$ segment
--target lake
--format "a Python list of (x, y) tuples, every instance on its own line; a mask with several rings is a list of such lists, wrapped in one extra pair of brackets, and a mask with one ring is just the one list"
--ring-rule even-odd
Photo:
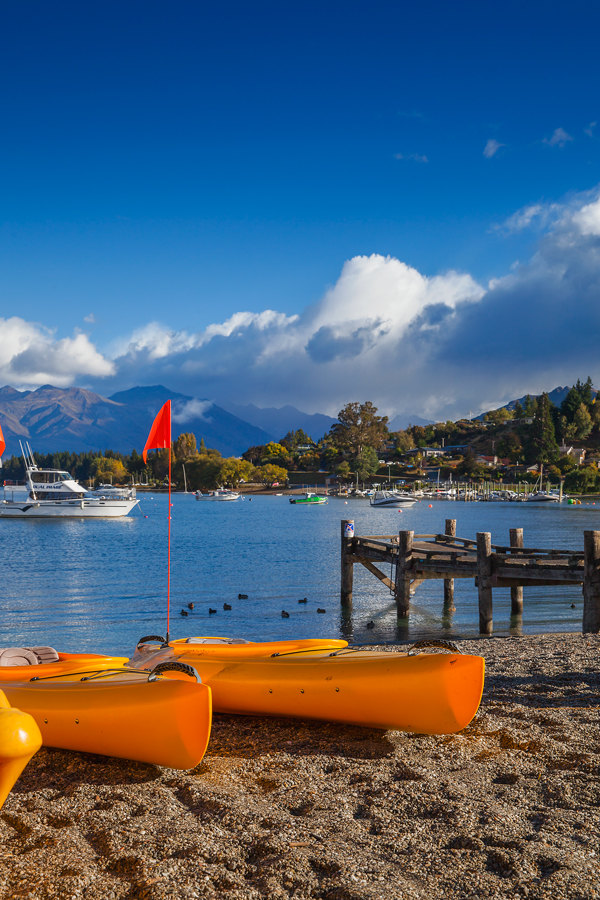
[[(398, 625), (393, 598), (387, 588), (360, 566), (355, 566), (353, 615), (343, 615), (340, 606), (340, 520), (355, 519), (355, 534), (392, 534), (403, 528), (420, 533), (444, 532), (445, 518), (457, 518), (457, 536), (474, 539), (477, 531), (490, 531), (494, 543), (508, 544), (510, 527), (523, 527), (525, 546), (556, 547), (583, 550), (583, 529), (600, 528), (600, 504), (538, 506), (522, 503), (476, 503), (423, 501), (406, 510), (370, 508), (368, 501), (331, 498), (325, 506), (293, 506), (286, 496), (258, 496), (238, 502), (197, 503), (192, 495), (174, 494), (172, 500), (171, 605), (171, 636), (216, 635), (262, 640), (313, 637), (344, 637), (352, 643), (384, 643), (430, 636), (456, 638), (476, 636), (478, 628), (477, 592), (471, 580), (455, 580), (456, 611), (451, 618), (443, 616), (443, 581), (429, 581), (417, 589), (408, 623)], [(49, 644), (61, 650), (131, 654), (140, 635), (166, 633), (167, 495), (142, 494), (139, 507), (127, 518), (115, 520), (0, 520), (0, 552), (2, 580), (0, 642), (1, 646)], [(526, 588), (522, 622), (510, 622), (510, 589), (494, 589), (494, 634), (581, 630), (582, 604), (581, 587), (549, 588)], [(196, 606), (185, 619), (179, 613), (192, 601)]]

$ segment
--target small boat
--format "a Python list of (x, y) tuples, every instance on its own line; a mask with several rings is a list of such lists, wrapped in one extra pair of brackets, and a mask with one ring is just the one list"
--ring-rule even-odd
[(195, 498), (199, 501), (233, 501), (241, 499), (241, 493), (231, 490), (221, 489), (217, 489), (206, 493), (199, 491), (195, 491)]
[(99, 498), (103, 500), (111, 499), (129, 500), (136, 499), (136, 489), (132, 486), (118, 486), (110, 484), (100, 484), (96, 489), (86, 491), (86, 497), (95, 498)]
[(200, 682), (196, 672), (187, 665), (160, 666), (149, 672), (129, 668), (125, 657), (59, 653), (51, 647), (0, 648), (0, 687), (11, 704), (29, 713), (38, 725), (45, 746), (106, 755), (180, 769), (194, 768), (204, 756), (211, 729), (212, 709), (210, 688)]
[(376, 507), (405, 508), (411, 507), (418, 501), (413, 495), (396, 491), (384, 490), (377, 490), (370, 499), (370, 505)]
[(526, 496), (526, 502), (543, 503), (559, 503), (562, 499), (558, 492), (538, 490)]
[(192, 637), (164, 643), (158, 635), (141, 638), (130, 664), (144, 669), (173, 659), (192, 665), (212, 691), (215, 711), (225, 713), (282, 716), (325, 720), (369, 727), (432, 734), (454, 733), (466, 727), (477, 711), (482, 695), (485, 662), (480, 656), (462, 654), (456, 646), (447, 641), (422, 641), (407, 651), (352, 650), (344, 640), (300, 640), (263, 643), (216, 637)]
[(0, 809), (14, 784), (31, 758), (39, 749), (42, 743), (42, 739), (39, 728), (32, 716), (10, 706), (5, 694), (0, 690)]
[(20, 443), (25, 469), (25, 483), (16, 483), (4, 480), (3, 497), (0, 503), (0, 517), (15, 518), (57, 518), (72, 517), (83, 518), (96, 517), (109, 518), (126, 516), (139, 502), (134, 496), (123, 497), (99, 495), (95, 492), (87, 492), (68, 472), (57, 469), (39, 469), (28, 443)]
[(304, 494), (288, 498), (291, 504), (297, 504), (318, 505), (327, 503), (327, 498), (318, 495), (311, 492), (307, 492)]

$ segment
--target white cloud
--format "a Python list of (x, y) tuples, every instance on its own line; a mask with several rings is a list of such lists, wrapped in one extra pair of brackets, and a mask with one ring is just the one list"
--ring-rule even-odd
[(501, 143), (494, 139), (489, 139), (486, 144), (483, 151), (483, 155), (487, 158), (491, 158), (505, 145)]
[(201, 419), (205, 418), (205, 414), (213, 404), (210, 400), (205, 401), (196, 399), (193, 399), (177, 405), (174, 405), (172, 415), (173, 422), (181, 424), (199, 418)]
[(105, 377), (115, 374), (115, 365), (98, 351), (85, 334), (79, 333), (72, 337), (57, 339), (52, 331), (40, 325), (27, 322), (17, 316), (0, 320), (0, 382), (32, 387), (47, 383), (62, 387), (69, 386), (78, 379), (90, 377)]
[(584, 132), (587, 136), (592, 137), (594, 136), (594, 132), (597, 125), (597, 121), (593, 121), (589, 123), (589, 124), (584, 130)]
[(409, 154), (395, 153), (394, 158), (398, 160), (411, 161), (422, 163), (428, 163), (429, 161), (427, 156), (423, 154), (413, 153)]
[(544, 138), (543, 142), (550, 146), (564, 147), (567, 143), (573, 141), (573, 137), (566, 132), (562, 127), (560, 127), (555, 129), (550, 138)]
[(92, 312), (84, 317), (84, 321), (89, 324), (95, 324), (96, 320), (95, 316)]
[[(600, 189), (553, 204), (534, 203), (515, 213), (505, 224), (506, 231), (536, 225), (541, 229), (533, 255), (482, 287), (469, 273), (454, 271), (428, 276), (397, 258), (376, 254), (355, 257), (344, 262), (337, 280), (315, 304), (292, 316), (273, 310), (238, 313), (199, 332), (177, 331), (159, 323), (149, 323), (116, 343), (112, 362), (103, 357), (82, 333), (59, 341), (51, 332), (19, 318), (1, 321), (0, 372), (5, 383), (21, 385), (91, 383), (103, 395), (135, 385), (163, 384), (189, 396), (269, 406), (294, 405), (308, 412), (336, 413), (347, 401), (371, 399), (386, 415), (408, 411), (426, 418), (449, 418), (497, 405), (528, 392), (534, 393), (590, 376), (600, 383), (597, 342), (600, 331)], [(207, 412), (200, 400), (174, 411), (179, 421)]]
[(572, 215), (572, 221), (579, 229), (583, 235), (594, 236), (600, 236), (600, 197), (582, 207)]

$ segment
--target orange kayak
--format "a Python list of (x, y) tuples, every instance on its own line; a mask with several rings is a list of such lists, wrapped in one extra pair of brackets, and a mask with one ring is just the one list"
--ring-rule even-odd
[(126, 668), (127, 658), (121, 657), (58, 653), (50, 648), (8, 648), (0, 653), (0, 685), (10, 703), (30, 713), (39, 728), (44, 745), (63, 749), (95, 753), (181, 769), (194, 768), (203, 758), (209, 740), (212, 717), (211, 689), (198, 680), (196, 672), (188, 666), (170, 664), (150, 672)]
[(454, 645), (444, 641), (420, 642), (408, 651), (386, 651), (350, 649), (345, 641), (291, 641), (262, 643), (211, 637), (174, 640), (165, 645), (158, 636), (141, 639), (131, 664), (140, 667), (150, 667), (162, 661), (177, 660), (193, 666), (212, 691), (214, 711), (240, 714), (285, 716), (318, 719), (378, 728), (433, 734), (453, 733), (464, 729), (476, 714), (482, 696), (485, 664), (483, 657), (463, 654)]
[(0, 809), (14, 784), (31, 758), (39, 749), (42, 743), (40, 731), (32, 716), (19, 710), (11, 707), (4, 693), (0, 690)]

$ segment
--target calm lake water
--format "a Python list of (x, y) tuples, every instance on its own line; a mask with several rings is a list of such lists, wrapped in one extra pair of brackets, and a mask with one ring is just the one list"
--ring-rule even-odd
[[(600, 529), (600, 503), (561, 507), (506, 503), (421, 502), (408, 510), (372, 509), (366, 501), (331, 498), (326, 505), (313, 507), (292, 506), (286, 496), (256, 497), (233, 503), (197, 503), (192, 495), (173, 495), (171, 578), (171, 636), (220, 635), (260, 640), (313, 637), (343, 637), (353, 643), (383, 643), (431, 636), (476, 637), (478, 624), (477, 593), (472, 581), (455, 581), (456, 611), (451, 619), (443, 617), (443, 581), (430, 581), (417, 589), (408, 624), (399, 628), (390, 592), (361, 566), (355, 566), (353, 614), (342, 617), (339, 600), (340, 576), (339, 541), (341, 518), (355, 519), (355, 534), (392, 534), (405, 527), (420, 533), (444, 532), (445, 518), (457, 518), (457, 535), (473, 539), (477, 531), (492, 531), (492, 542), (508, 544), (510, 527), (523, 527), (525, 546), (583, 549), (583, 529)], [(50, 644), (62, 650), (131, 653), (139, 636), (166, 631), (167, 496), (142, 494), (139, 507), (127, 518), (116, 520), (0, 520), (1, 598), (0, 645)], [(526, 588), (522, 623), (510, 623), (510, 590), (494, 590), (494, 628), (496, 634), (581, 630), (582, 596), (580, 587), (552, 588)], [(179, 611), (192, 601), (196, 608), (184, 619)], [(286, 620), (280, 616), (283, 608), (291, 614)], [(223, 611), (223, 603), (231, 603), (232, 611)], [(371, 631), (365, 627), (370, 619), (376, 624)], [(249, 599), (238, 600), (238, 593), (247, 594)]]

